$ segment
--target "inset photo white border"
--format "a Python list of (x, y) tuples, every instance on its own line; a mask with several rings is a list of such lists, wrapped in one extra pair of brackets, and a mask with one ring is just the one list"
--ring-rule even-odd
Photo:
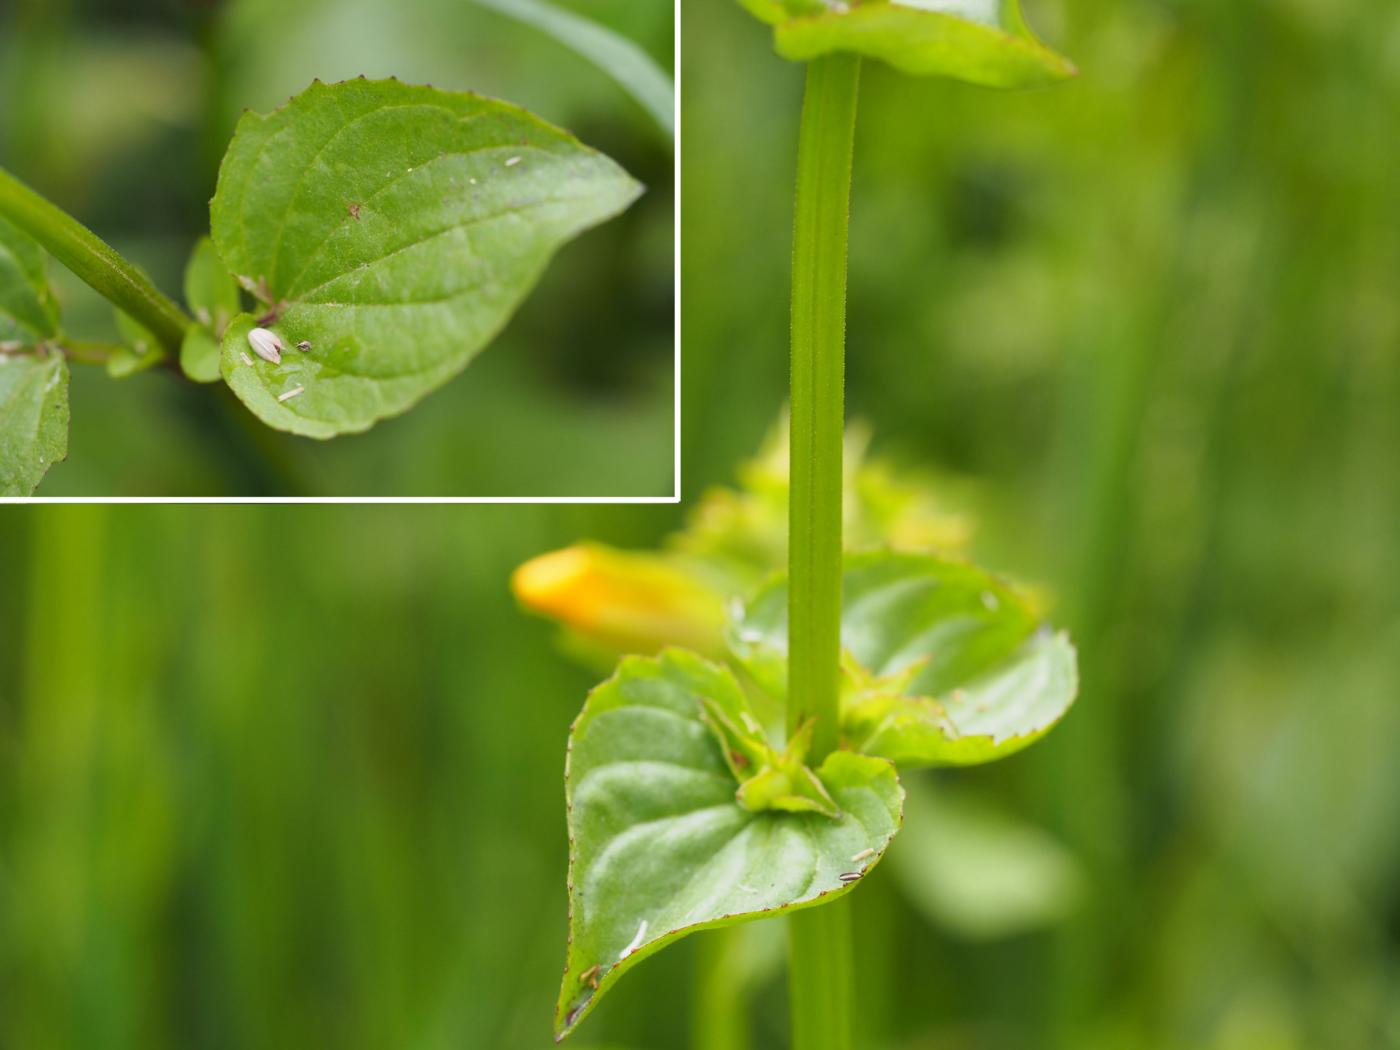
[(49, 505), (233, 505), (262, 504), (317, 505), (387, 504), (394, 505), (526, 504), (664, 505), (680, 503), (682, 488), (681, 424), (682, 420), (681, 285), (681, 155), (682, 129), (681, 94), (682, 74), (681, 27), (681, 0), (675, 0), (673, 35), (673, 118), (675, 127), (673, 153), (673, 315), (674, 337), (673, 366), (673, 489), (669, 495), (651, 496), (224, 496), (0, 496), (0, 506)]

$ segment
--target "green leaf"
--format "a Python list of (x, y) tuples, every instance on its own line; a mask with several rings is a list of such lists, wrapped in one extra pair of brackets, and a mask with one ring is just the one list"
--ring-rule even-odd
[(35, 241), (5, 220), (0, 218), (0, 496), (31, 496), (50, 466), (66, 457), (69, 419), (68, 385), (69, 375), (66, 359), (50, 342), (60, 337), (58, 308), (45, 273), (45, 254)]
[(1048, 832), (990, 804), (969, 797), (962, 791), (939, 789), (921, 777), (906, 781), (905, 828), (890, 858), (892, 874), (904, 895), (930, 922), (969, 940), (990, 941), (1053, 925), (1067, 917), (1082, 901), (1086, 885), (1084, 870), (1075, 856)]
[(842, 815), (836, 819), (813, 812), (750, 811), (736, 801), (736, 781), (710, 727), (702, 718), (702, 700), (734, 714), (747, 710), (738, 684), (727, 670), (681, 650), (669, 650), (655, 658), (627, 657), (614, 677), (593, 690), (571, 732), (566, 774), (570, 844), (570, 931), (568, 957), (556, 1013), (556, 1035), (566, 1036), (631, 966), (688, 933), (820, 904), (843, 894), (880, 859), (900, 825), (903, 794), (891, 763), (842, 751), (830, 754), (815, 773)]
[(218, 381), (221, 376), (221, 344), (210, 329), (201, 324), (195, 324), (188, 328), (180, 346), (180, 367), (188, 378), (198, 383), (210, 383)]
[[(257, 358), (247, 366), (252, 315), (240, 315), (223, 336), (222, 373), (237, 395), (268, 425), (318, 438), (365, 430), (378, 420), (401, 412), (459, 372), (501, 329), (559, 246), (584, 230), (624, 210), (641, 190), (614, 162), (517, 107), (471, 95), (384, 81), (357, 80), (328, 86), (317, 83), (270, 115), (245, 114), (223, 161), (211, 212), (214, 241), (227, 265), (273, 316), (263, 321), (289, 349), (278, 366)], [(300, 386), (295, 399), (277, 399)]]
[(149, 369), (162, 361), (163, 353), (159, 341), (146, 327), (122, 311), (115, 311), (116, 323), (123, 342), (107, 357), (106, 370), (112, 379), (124, 379)]
[[(842, 739), (856, 751), (888, 758), (904, 766), (979, 764), (1013, 754), (1046, 733), (1066, 713), (1078, 689), (1074, 650), (1067, 637), (1042, 628), (1027, 601), (1001, 580), (966, 562), (926, 555), (871, 552), (846, 556), (843, 578), (842, 646), (848, 655), (842, 709)], [(778, 579), (760, 590), (729, 628), (730, 650), (761, 687), (778, 697), (786, 692), (787, 598), (785, 581)]]
[(231, 321), (242, 309), (238, 285), (219, 255), (212, 239), (203, 236), (197, 243), (187, 263), (184, 275), (184, 292), (187, 304), (197, 323), (187, 329), (180, 348), (180, 366), (186, 376), (196, 382), (211, 383), (221, 378), (221, 338)]
[(587, 59), (611, 78), (648, 112), (669, 139), (674, 139), (674, 86), (671, 79), (642, 48), (632, 41), (589, 19), (541, 0), (476, 0), (479, 4), (534, 26)]
[(202, 237), (197, 243), (187, 263), (184, 275), (184, 292), (187, 304), (195, 319), (217, 336), (221, 336), (231, 319), (241, 311), (241, 302), (237, 283), (225, 265), (210, 237)]
[(69, 419), (68, 387), (69, 373), (65, 358), (56, 351), (41, 355), (30, 353), (0, 353), (0, 496), (27, 496), (32, 494), (51, 465), (66, 457)]
[(46, 277), (44, 253), (37, 243), (5, 220), (0, 218), (0, 345), (12, 351), (24, 347), (31, 347), (57, 336), (59, 331), (59, 310)]
[(782, 57), (801, 62), (836, 52), (850, 52), (878, 59), (908, 74), (944, 76), (992, 87), (1025, 87), (1051, 83), (1076, 74), (1071, 62), (1042, 45), (1029, 31), (1016, 0), (786, 0), (740, 0), (757, 18), (774, 25), (775, 48)]

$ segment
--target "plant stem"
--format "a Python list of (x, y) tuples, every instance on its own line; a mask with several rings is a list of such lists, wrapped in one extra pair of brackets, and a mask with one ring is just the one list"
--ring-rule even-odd
[(745, 945), (743, 928), (731, 927), (714, 930), (697, 939), (697, 960), (699, 969), (692, 1026), (691, 1050), (749, 1050), (750, 1044), (746, 1010), (749, 978), (740, 955)]
[(83, 225), (0, 168), (0, 214), (32, 237), (101, 295), (147, 328), (159, 341), (168, 355), (177, 352), (186, 329), (194, 322), (178, 305), (161, 293), (146, 275)]
[(123, 349), (120, 345), (106, 342), (65, 338), (59, 341), (60, 348), (70, 362), (99, 365), (104, 365), (113, 354)]
[[(860, 59), (836, 54), (809, 62), (800, 131), (795, 211), (791, 318), (791, 394), (789, 544), (789, 664), (787, 721), (790, 734), (808, 718), (816, 718), (809, 762), (814, 766), (839, 745), (839, 668), (841, 604), (845, 314), (849, 204)], [(789, 983), (793, 1050), (847, 1050), (851, 1046), (852, 1006), (851, 929), (847, 903), (839, 901), (795, 913), (789, 920)]]
[(795, 216), (791, 316), (791, 390), (788, 732), (793, 732), (808, 717), (816, 717), (811, 760), (814, 765), (839, 744), (838, 689), (842, 535), (842, 449), (844, 414), (844, 351), (848, 224), (859, 58), (837, 54), (810, 62), (800, 130)]
[(831, 903), (804, 909), (789, 917), (789, 990), (791, 1026), (790, 1044), (793, 1050), (849, 1050), (852, 1045), (852, 1024), (853, 974), (851, 964), (852, 938), (849, 901), (839, 900)]

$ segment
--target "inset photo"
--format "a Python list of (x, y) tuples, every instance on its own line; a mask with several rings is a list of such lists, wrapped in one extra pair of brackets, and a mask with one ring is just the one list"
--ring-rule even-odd
[(484, 500), (675, 502), (679, 493), (676, 185), (675, 10), (671, 4), (599, 3), (586, 0), (138, 0), (120, 5), (19, 0), (0, 15), (0, 493), (7, 500)]

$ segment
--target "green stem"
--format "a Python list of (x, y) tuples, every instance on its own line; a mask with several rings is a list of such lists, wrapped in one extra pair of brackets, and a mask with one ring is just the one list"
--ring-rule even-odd
[[(791, 478), (789, 520), (789, 666), (787, 720), (789, 733), (809, 718), (816, 719), (810, 762), (815, 765), (839, 745), (839, 674), (842, 554), (842, 447), (844, 420), (844, 342), (849, 204), (860, 59), (838, 54), (809, 63), (800, 131), (795, 211), (791, 321)], [(789, 979), (793, 1050), (847, 1050), (851, 1046), (852, 1007), (851, 929), (845, 901), (800, 911), (789, 919)]]
[(186, 330), (193, 322), (178, 305), (161, 293), (141, 271), (83, 225), (17, 180), (4, 169), (0, 169), (0, 214), (32, 237), (101, 295), (147, 328), (160, 342), (167, 353), (176, 353)]
[(853, 985), (854, 977), (851, 964), (852, 939), (849, 902), (841, 900), (796, 912), (789, 920), (789, 989), (791, 1024), (791, 1047), (795, 1050), (849, 1050), (852, 1045)]
[(791, 314), (791, 444), (788, 732), (810, 717), (816, 718), (811, 759), (815, 765), (839, 744), (838, 705), (839, 634), (841, 607), (843, 387), (848, 222), (859, 59), (839, 54), (810, 62), (800, 130), (795, 217)]
[(746, 1008), (749, 977), (740, 954), (744, 946), (744, 928), (730, 927), (711, 931), (697, 939), (698, 976), (692, 1027), (691, 1050), (749, 1050), (750, 1044)]
[(99, 365), (105, 365), (109, 358), (123, 349), (120, 345), (107, 342), (64, 338), (59, 341), (60, 348), (70, 362)]

